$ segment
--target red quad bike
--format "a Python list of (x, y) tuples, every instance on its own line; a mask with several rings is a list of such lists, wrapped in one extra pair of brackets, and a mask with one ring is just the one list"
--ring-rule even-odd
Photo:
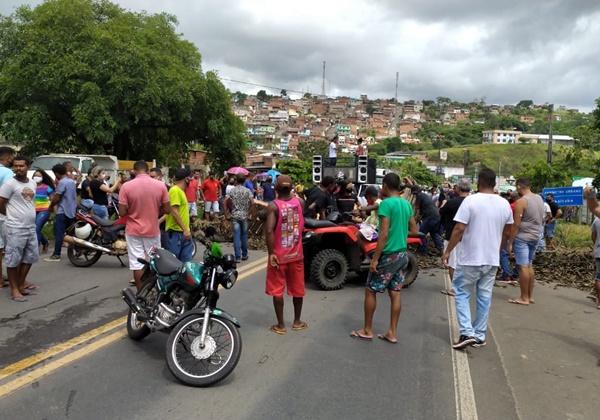
[[(364, 257), (361, 253), (360, 247), (356, 239), (356, 234), (359, 230), (356, 224), (342, 219), (350, 219), (352, 215), (331, 213), (327, 220), (317, 220), (306, 217), (303, 238), (303, 247), (306, 265), (306, 274), (311, 277), (322, 290), (334, 290), (339, 289), (345, 284), (349, 270), (361, 275), (368, 275), (369, 264), (360, 264)], [(416, 279), (418, 272), (418, 260), (414, 252), (415, 247), (421, 245), (421, 238), (408, 237), (407, 241), (409, 248), (408, 256), (409, 262), (403, 286), (405, 288), (411, 285)], [(368, 256), (372, 259), (376, 246), (376, 242), (369, 242), (366, 246)]]

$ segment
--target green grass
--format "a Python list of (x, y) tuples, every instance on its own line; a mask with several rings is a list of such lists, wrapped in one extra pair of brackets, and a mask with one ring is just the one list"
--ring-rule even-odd
[(556, 230), (556, 240), (558, 244), (567, 248), (568, 249), (587, 248), (591, 248), (593, 245), (591, 238), (590, 226), (559, 221)]

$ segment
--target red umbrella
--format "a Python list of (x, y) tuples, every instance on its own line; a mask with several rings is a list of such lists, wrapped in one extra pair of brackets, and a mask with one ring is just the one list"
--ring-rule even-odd
[(229, 174), (233, 174), (235, 175), (239, 174), (248, 175), (249, 173), (249, 171), (244, 168), (240, 167), (233, 167), (227, 170), (228, 175)]

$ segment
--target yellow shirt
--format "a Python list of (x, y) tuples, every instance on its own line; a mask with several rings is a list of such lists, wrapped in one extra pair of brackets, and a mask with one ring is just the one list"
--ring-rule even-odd
[[(190, 223), (188, 203), (187, 198), (184, 191), (180, 188), (174, 184), (169, 191), (169, 195), (170, 203), (171, 207), (178, 206), (178, 211), (183, 223), (187, 230), (189, 230)], [(172, 214), (168, 214), (166, 218), (166, 223), (165, 227), (167, 231), (171, 230), (181, 232), (183, 231), (176, 221)]]
[[(377, 228), (379, 227), (378, 211), (377, 210), (373, 210), (369, 216), (365, 221), (367, 223)], [(381, 199), (377, 199), (374, 203), (380, 205), (382, 201)]]

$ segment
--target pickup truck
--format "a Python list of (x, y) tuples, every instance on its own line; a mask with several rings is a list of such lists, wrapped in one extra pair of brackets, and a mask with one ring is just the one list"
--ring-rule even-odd
[(28, 173), (28, 177), (31, 178), (36, 169), (42, 169), (47, 172), (49, 176), (53, 179), (55, 178), (51, 168), (56, 164), (70, 161), (85, 177), (90, 169), (96, 166), (102, 166), (110, 177), (110, 181), (114, 182), (118, 175), (118, 161), (116, 156), (108, 155), (83, 155), (61, 154), (40, 155), (32, 164), (31, 169)]

